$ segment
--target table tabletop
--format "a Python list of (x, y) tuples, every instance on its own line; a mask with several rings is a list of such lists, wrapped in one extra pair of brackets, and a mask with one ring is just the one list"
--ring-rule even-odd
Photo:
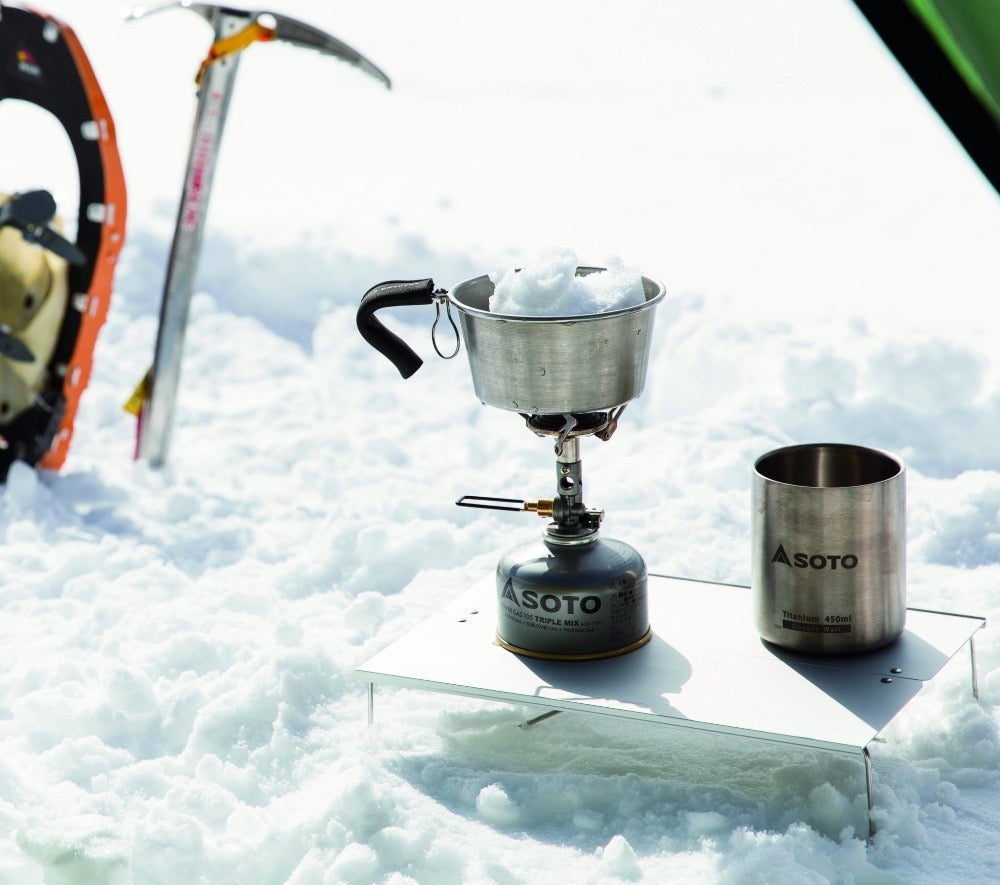
[(875, 652), (838, 656), (819, 656), (785, 651), (761, 640), (753, 626), (751, 591), (746, 587), (650, 574), (647, 597), (653, 637), (644, 647), (622, 656), (592, 661), (547, 661), (516, 655), (495, 643), (496, 589), (492, 574), (356, 669), (356, 674), (365, 681), (543, 707), (550, 710), (575, 711), (637, 719), (851, 753), (861, 751), (986, 623), (982, 617), (909, 608), (901, 638)]

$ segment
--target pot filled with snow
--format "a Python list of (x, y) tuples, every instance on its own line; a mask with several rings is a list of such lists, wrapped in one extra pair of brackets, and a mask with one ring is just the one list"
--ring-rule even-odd
[(433, 331), (435, 350), (445, 357), (437, 342), (441, 306), (450, 321), (452, 308), (456, 309), (477, 397), (486, 405), (530, 415), (555, 415), (608, 411), (639, 397), (645, 383), (655, 308), (665, 295), (663, 284), (615, 263), (605, 267), (582, 266), (567, 252), (529, 266), (505, 269), (462, 282), (449, 292), (435, 287), (433, 280), (393, 281), (377, 285), (367, 292), (358, 311), (358, 329), (368, 342), (391, 360), (405, 379), (414, 373), (423, 362), (409, 347), (373, 315), (383, 307), (434, 303), (438, 312)]

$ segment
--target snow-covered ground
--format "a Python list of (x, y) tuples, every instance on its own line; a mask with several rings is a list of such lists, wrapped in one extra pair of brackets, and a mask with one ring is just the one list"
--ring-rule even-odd
[[(1000, 379), (995, 352), (1000, 202), (848, 1), (796, 1), (468, 3), (454, 1), (286, 2), (273, 8), (323, 27), (365, 53), (395, 80), (391, 93), (340, 63), (278, 44), (252, 46), (243, 59), (224, 143), (189, 333), (170, 464), (158, 472), (131, 461), (134, 427), (121, 406), (151, 360), (164, 268), (194, 108), (193, 75), (211, 40), (207, 25), (177, 9), (125, 25), (114, 0), (40, 3), (72, 24), (90, 55), (114, 112), (130, 192), (128, 239), (67, 466), (56, 476), (15, 467), (0, 495), (0, 883), (393, 883), (677, 881), (758, 882), (992, 882), (1000, 878), (1000, 593)], [(909, 464), (909, 605), (986, 615), (978, 642), (981, 702), (970, 696), (967, 658), (960, 656), (897, 717), (874, 747), (877, 837), (866, 847), (862, 768), (850, 758), (570, 715), (524, 732), (521, 708), (382, 687), (375, 728), (367, 727), (365, 689), (352, 670), (487, 573), (511, 541), (540, 530), (533, 517), (455, 509), (459, 494), (548, 495), (552, 482), (551, 448), (510, 415), (477, 403), (463, 357), (447, 363), (432, 355), (429, 310), (398, 310), (394, 324), (427, 361), (408, 382), (359, 338), (353, 314), (363, 291), (382, 279), (432, 277), (446, 287), (552, 245), (570, 247), (595, 264), (614, 254), (665, 283), (646, 389), (609, 443), (583, 442), (589, 503), (607, 509), (606, 532), (638, 547), (653, 570), (731, 583), (749, 581), (749, 473), (755, 456), (788, 442), (850, 441), (898, 451)], [(3, 139), (4, 188), (52, 187), (66, 206), (75, 198), (57, 138)], [(0, 106), (5, 134), (19, 109)]]

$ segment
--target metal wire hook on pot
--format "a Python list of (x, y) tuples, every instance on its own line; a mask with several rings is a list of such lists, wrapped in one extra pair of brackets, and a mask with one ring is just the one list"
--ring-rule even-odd
[[(446, 290), (440, 289), (433, 294), (435, 309), (435, 317), (432, 327), (432, 343), (436, 352), (441, 358), (448, 359), (454, 358), (458, 354), (461, 344), (460, 334), (452, 316)], [(440, 306), (443, 301), (445, 303), (446, 313), (446, 317), (452, 328), (455, 335), (455, 343), (453, 351), (449, 354), (444, 354), (439, 347), (436, 338), (436, 331), (440, 317)]]

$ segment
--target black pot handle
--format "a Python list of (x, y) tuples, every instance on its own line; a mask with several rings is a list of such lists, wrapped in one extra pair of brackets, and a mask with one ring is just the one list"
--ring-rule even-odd
[(433, 303), (434, 281), (429, 279), (406, 281), (387, 281), (374, 286), (364, 295), (357, 312), (357, 327), (364, 339), (393, 363), (404, 379), (412, 376), (423, 363), (422, 359), (400, 338), (380, 322), (374, 315), (377, 310), (388, 307), (428, 304)]

